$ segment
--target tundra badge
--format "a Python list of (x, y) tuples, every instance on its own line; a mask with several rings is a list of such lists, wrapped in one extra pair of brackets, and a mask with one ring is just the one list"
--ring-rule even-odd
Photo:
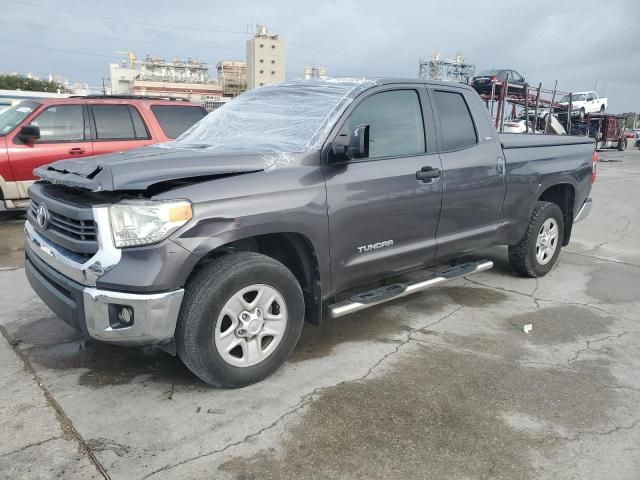
[(393, 246), (393, 240), (386, 240), (388, 241), (379, 242), (372, 244), (365, 245), (357, 247), (357, 250), (361, 253), (379, 249), (381, 248)]

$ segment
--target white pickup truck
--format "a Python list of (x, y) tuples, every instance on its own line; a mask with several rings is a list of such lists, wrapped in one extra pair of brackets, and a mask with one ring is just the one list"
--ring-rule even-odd
[[(607, 107), (607, 98), (600, 98), (595, 91), (589, 91), (585, 92), (578, 92), (571, 94), (572, 110), (572, 116), (575, 116), (579, 115), (582, 119), (587, 113), (604, 113)], [(570, 95), (566, 95), (558, 102), (568, 108), (570, 99)]]

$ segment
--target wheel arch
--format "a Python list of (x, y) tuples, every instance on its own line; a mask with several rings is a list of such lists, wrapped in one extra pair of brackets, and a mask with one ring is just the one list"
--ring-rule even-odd
[(194, 267), (190, 275), (191, 276), (201, 267), (217, 257), (238, 252), (248, 251), (263, 254), (280, 262), (292, 272), (300, 284), (303, 293), (305, 304), (305, 322), (315, 325), (319, 325), (322, 318), (322, 282), (317, 253), (312, 241), (306, 235), (295, 232), (280, 232), (276, 233), (268, 233), (245, 237), (223, 244), (212, 250), (202, 257)]
[(542, 192), (538, 198), (538, 201), (545, 201), (556, 204), (561, 210), (563, 214), (564, 227), (563, 236), (563, 241), (562, 245), (565, 246), (569, 243), (572, 230), (574, 214), (575, 190), (575, 186), (570, 183), (558, 183), (548, 187)]

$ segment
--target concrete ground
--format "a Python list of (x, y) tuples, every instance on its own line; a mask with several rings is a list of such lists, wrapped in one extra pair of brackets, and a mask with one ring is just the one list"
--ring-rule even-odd
[(518, 278), (510, 273), (504, 248), (494, 248), (477, 256), (495, 260), (494, 269), (442, 287), (335, 321), (327, 319), (321, 328), (307, 327), (291, 360), (272, 377), (256, 385), (238, 390), (216, 390), (203, 385), (175, 358), (163, 353), (86, 343), (40, 302), (27, 284), (21, 265), (21, 220), (9, 220), (0, 224), (0, 403), (0, 478), (208, 479), (213, 478), (262, 479), (275, 478), (640, 479), (640, 151), (634, 148), (624, 152), (603, 152), (591, 216), (575, 228), (572, 244), (562, 252), (557, 267), (542, 280)]

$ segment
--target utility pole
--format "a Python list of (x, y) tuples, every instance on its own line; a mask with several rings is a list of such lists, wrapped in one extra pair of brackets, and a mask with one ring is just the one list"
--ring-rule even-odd
[(102, 77), (102, 91), (103, 95), (106, 95), (106, 92), (105, 79), (106, 78)]

